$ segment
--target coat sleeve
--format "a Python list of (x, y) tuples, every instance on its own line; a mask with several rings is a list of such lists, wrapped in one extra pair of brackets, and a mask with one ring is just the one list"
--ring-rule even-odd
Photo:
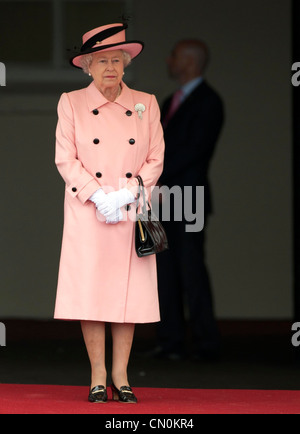
[[(139, 171), (138, 175), (143, 179), (144, 185), (149, 191), (150, 188), (155, 186), (162, 172), (163, 168), (165, 146), (162, 126), (160, 120), (160, 111), (158, 103), (155, 96), (151, 95), (149, 110), (149, 136), (150, 138), (148, 152), (146, 159)], [(135, 177), (128, 182), (127, 186), (135, 195), (137, 190), (137, 181)]]
[(83, 205), (89, 198), (100, 186), (93, 176), (86, 170), (78, 159), (77, 154), (77, 150), (75, 142), (75, 134), (74, 117), (73, 110), (68, 95), (64, 92), (59, 101), (57, 110), (58, 112), (58, 121), (56, 131), (56, 141), (55, 162), (59, 172), (66, 183), (66, 191), (74, 198), (78, 198)]

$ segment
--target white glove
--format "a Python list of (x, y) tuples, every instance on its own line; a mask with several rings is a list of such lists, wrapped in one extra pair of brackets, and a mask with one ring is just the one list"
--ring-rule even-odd
[(117, 209), (116, 212), (115, 212), (111, 214), (107, 217), (106, 218), (106, 224), (114, 224), (118, 223), (118, 222), (123, 220), (123, 214), (121, 210), (119, 209)]
[(106, 219), (106, 223), (111, 224), (117, 223), (123, 219), (123, 214), (120, 208), (125, 205), (134, 202), (135, 198), (133, 194), (126, 188), (106, 194), (105, 195), (104, 191), (100, 188), (88, 199), (95, 203), (97, 209)]
[[(125, 188), (119, 189), (121, 190), (111, 192), (107, 194), (107, 208), (104, 212), (99, 209), (101, 208), (98, 208), (101, 213), (106, 217), (107, 217), (111, 214), (116, 212), (119, 209), (126, 205), (135, 201), (135, 197), (134, 196), (129, 189)], [(112, 211), (109, 211), (109, 207), (110, 209)]]
[(94, 193), (93, 194), (89, 199), (90, 200), (94, 203), (97, 209), (101, 213), (104, 215), (104, 212), (107, 212), (110, 208), (107, 202), (107, 196), (104, 192), (102, 188), (100, 188)]
[(100, 188), (96, 191), (95, 191), (89, 199), (90, 200), (95, 203), (97, 210), (99, 207), (103, 207), (106, 203), (107, 197), (102, 188)]

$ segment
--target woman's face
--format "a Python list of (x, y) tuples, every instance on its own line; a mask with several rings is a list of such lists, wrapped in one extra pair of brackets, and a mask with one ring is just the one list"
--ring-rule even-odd
[(118, 87), (123, 78), (124, 68), (124, 59), (123, 54), (121, 50), (112, 51), (96, 53), (93, 55), (92, 62), (89, 69), (92, 76), (95, 82), (96, 87), (101, 90), (109, 88)]

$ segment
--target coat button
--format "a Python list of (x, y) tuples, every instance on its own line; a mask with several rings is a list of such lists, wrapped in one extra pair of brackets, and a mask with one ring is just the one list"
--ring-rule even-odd
[(72, 189), (73, 192), (76, 192), (77, 190), (76, 186), (75, 188), (74, 186)]
[(126, 178), (131, 178), (132, 177), (132, 173), (128, 172), (127, 174), (126, 172)]
[(132, 116), (132, 111), (128, 110), (126, 112), (127, 117), (128, 116)]
[(98, 144), (100, 143), (100, 140), (97, 138), (96, 137), (93, 141), (93, 143), (97, 145)]
[(129, 142), (131, 145), (135, 144), (135, 141), (132, 137), (129, 141)]
[(101, 172), (97, 172), (96, 175), (97, 178), (101, 178), (102, 177), (102, 173)]
[(93, 112), (94, 115), (98, 115), (99, 113), (100, 112), (96, 109), (94, 109)]

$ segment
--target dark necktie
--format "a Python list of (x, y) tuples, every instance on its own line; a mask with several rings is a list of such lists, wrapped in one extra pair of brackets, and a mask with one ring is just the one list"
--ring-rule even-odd
[(163, 123), (163, 126), (166, 127), (168, 123), (178, 109), (181, 103), (181, 100), (183, 95), (183, 91), (180, 89), (174, 93), (169, 109), (162, 123)]

